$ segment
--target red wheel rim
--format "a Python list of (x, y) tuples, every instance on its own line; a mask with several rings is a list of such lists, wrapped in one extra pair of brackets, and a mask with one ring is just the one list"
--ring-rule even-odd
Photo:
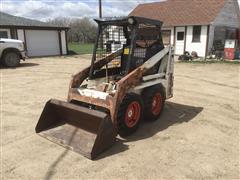
[(158, 116), (161, 111), (162, 107), (163, 99), (160, 93), (156, 93), (153, 98), (152, 101), (152, 111), (153, 115)]
[(140, 118), (141, 112), (141, 108), (140, 104), (136, 101), (133, 102), (129, 104), (125, 114), (125, 122), (128, 127), (130, 127), (130, 128), (135, 126), (139, 120)]

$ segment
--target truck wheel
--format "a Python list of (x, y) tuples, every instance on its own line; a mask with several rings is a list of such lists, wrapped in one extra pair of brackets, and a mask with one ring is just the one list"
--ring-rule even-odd
[(17, 67), (20, 63), (20, 58), (19, 53), (12, 51), (10, 51), (3, 54), (3, 64), (8, 67)]
[(157, 120), (160, 116), (162, 112), (164, 106), (165, 98), (165, 94), (163, 89), (161, 85), (156, 85), (145, 89), (142, 94), (145, 109), (144, 110), (144, 119), (147, 121), (153, 121)]
[(143, 105), (141, 97), (139, 95), (132, 93), (130, 93), (125, 96), (119, 108), (118, 113), (118, 132), (120, 136), (124, 137), (129, 135), (135, 132), (137, 129), (143, 117)]

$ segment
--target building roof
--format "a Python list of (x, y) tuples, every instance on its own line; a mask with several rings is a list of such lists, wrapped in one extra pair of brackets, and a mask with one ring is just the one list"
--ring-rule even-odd
[(48, 23), (36, 20), (25, 18), (17, 16), (14, 16), (6, 13), (0, 12), (0, 27), (13, 27), (30, 28), (47, 29), (68, 29), (68, 27), (66, 27), (50, 24), (52, 23)]
[(163, 26), (168, 27), (174, 26), (189, 25), (207, 25), (212, 23), (219, 13), (225, 4), (225, 0), (168, 0), (166, 1), (143, 4), (138, 5), (130, 14), (130, 16), (140, 16), (159, 20), (164, 22)]

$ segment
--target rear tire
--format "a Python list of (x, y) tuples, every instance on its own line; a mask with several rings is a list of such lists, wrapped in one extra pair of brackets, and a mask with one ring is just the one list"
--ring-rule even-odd
[(143, 99), (144, 103), (144, 119), (147, 121), (153, 121), (157, 120), (160, 116), (162, 112), (164, 106), (165, 100), (165, 94), (162, 86), (160, 85), (156, 85), (145, 89), (142, 94)]
[(7, 51), (9, 52), (5, 52), (3, 55), (3, 59), (2, 60), (4, 65), (8, 67), (17, 67), (20, 63), (20, 57), (18, 52), (12, 51)]
[(130, 93), (125, 96), (119, 108), (118, 113), (118, 118), (117, 116), (118, 122), (118, 132), (121, 137), (124, 137), (133, 134), (137, 129), (143, 117), (143, 103), (141, 98), (139, 95), (132, 93)]

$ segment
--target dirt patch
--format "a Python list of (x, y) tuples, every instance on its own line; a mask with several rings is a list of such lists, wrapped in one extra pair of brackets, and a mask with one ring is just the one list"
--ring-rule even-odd
[(239, 76), (239, 65), (229, 64), (207, 64), (175, 63), (174, 97), (166, 103), (163, 114), (158, 121), (150, 123), (142, 123), (138, 131), (127, 139), (119, 139), (113, 147), (104, 153), (96, 161), (91, 161), (74, 152), (65, 149), (36, 135), (34, 129), (46, 101), (52, 98), (65, 100), (66, 98), (71, 75), (86, 67), (91, 61), (84, 56), (35, 58), (22, 63), (19, 68), (11, 69), (0, 68), (2, 91), (2, 117), (1, 121), (2, 143), (2, 166), (1, 173), (4, 179), (84, 179), (88, 178), (99, 179), (161, 179), (180, 179), (184, 178), (199, 179), (208, 178), (239, 179)]

